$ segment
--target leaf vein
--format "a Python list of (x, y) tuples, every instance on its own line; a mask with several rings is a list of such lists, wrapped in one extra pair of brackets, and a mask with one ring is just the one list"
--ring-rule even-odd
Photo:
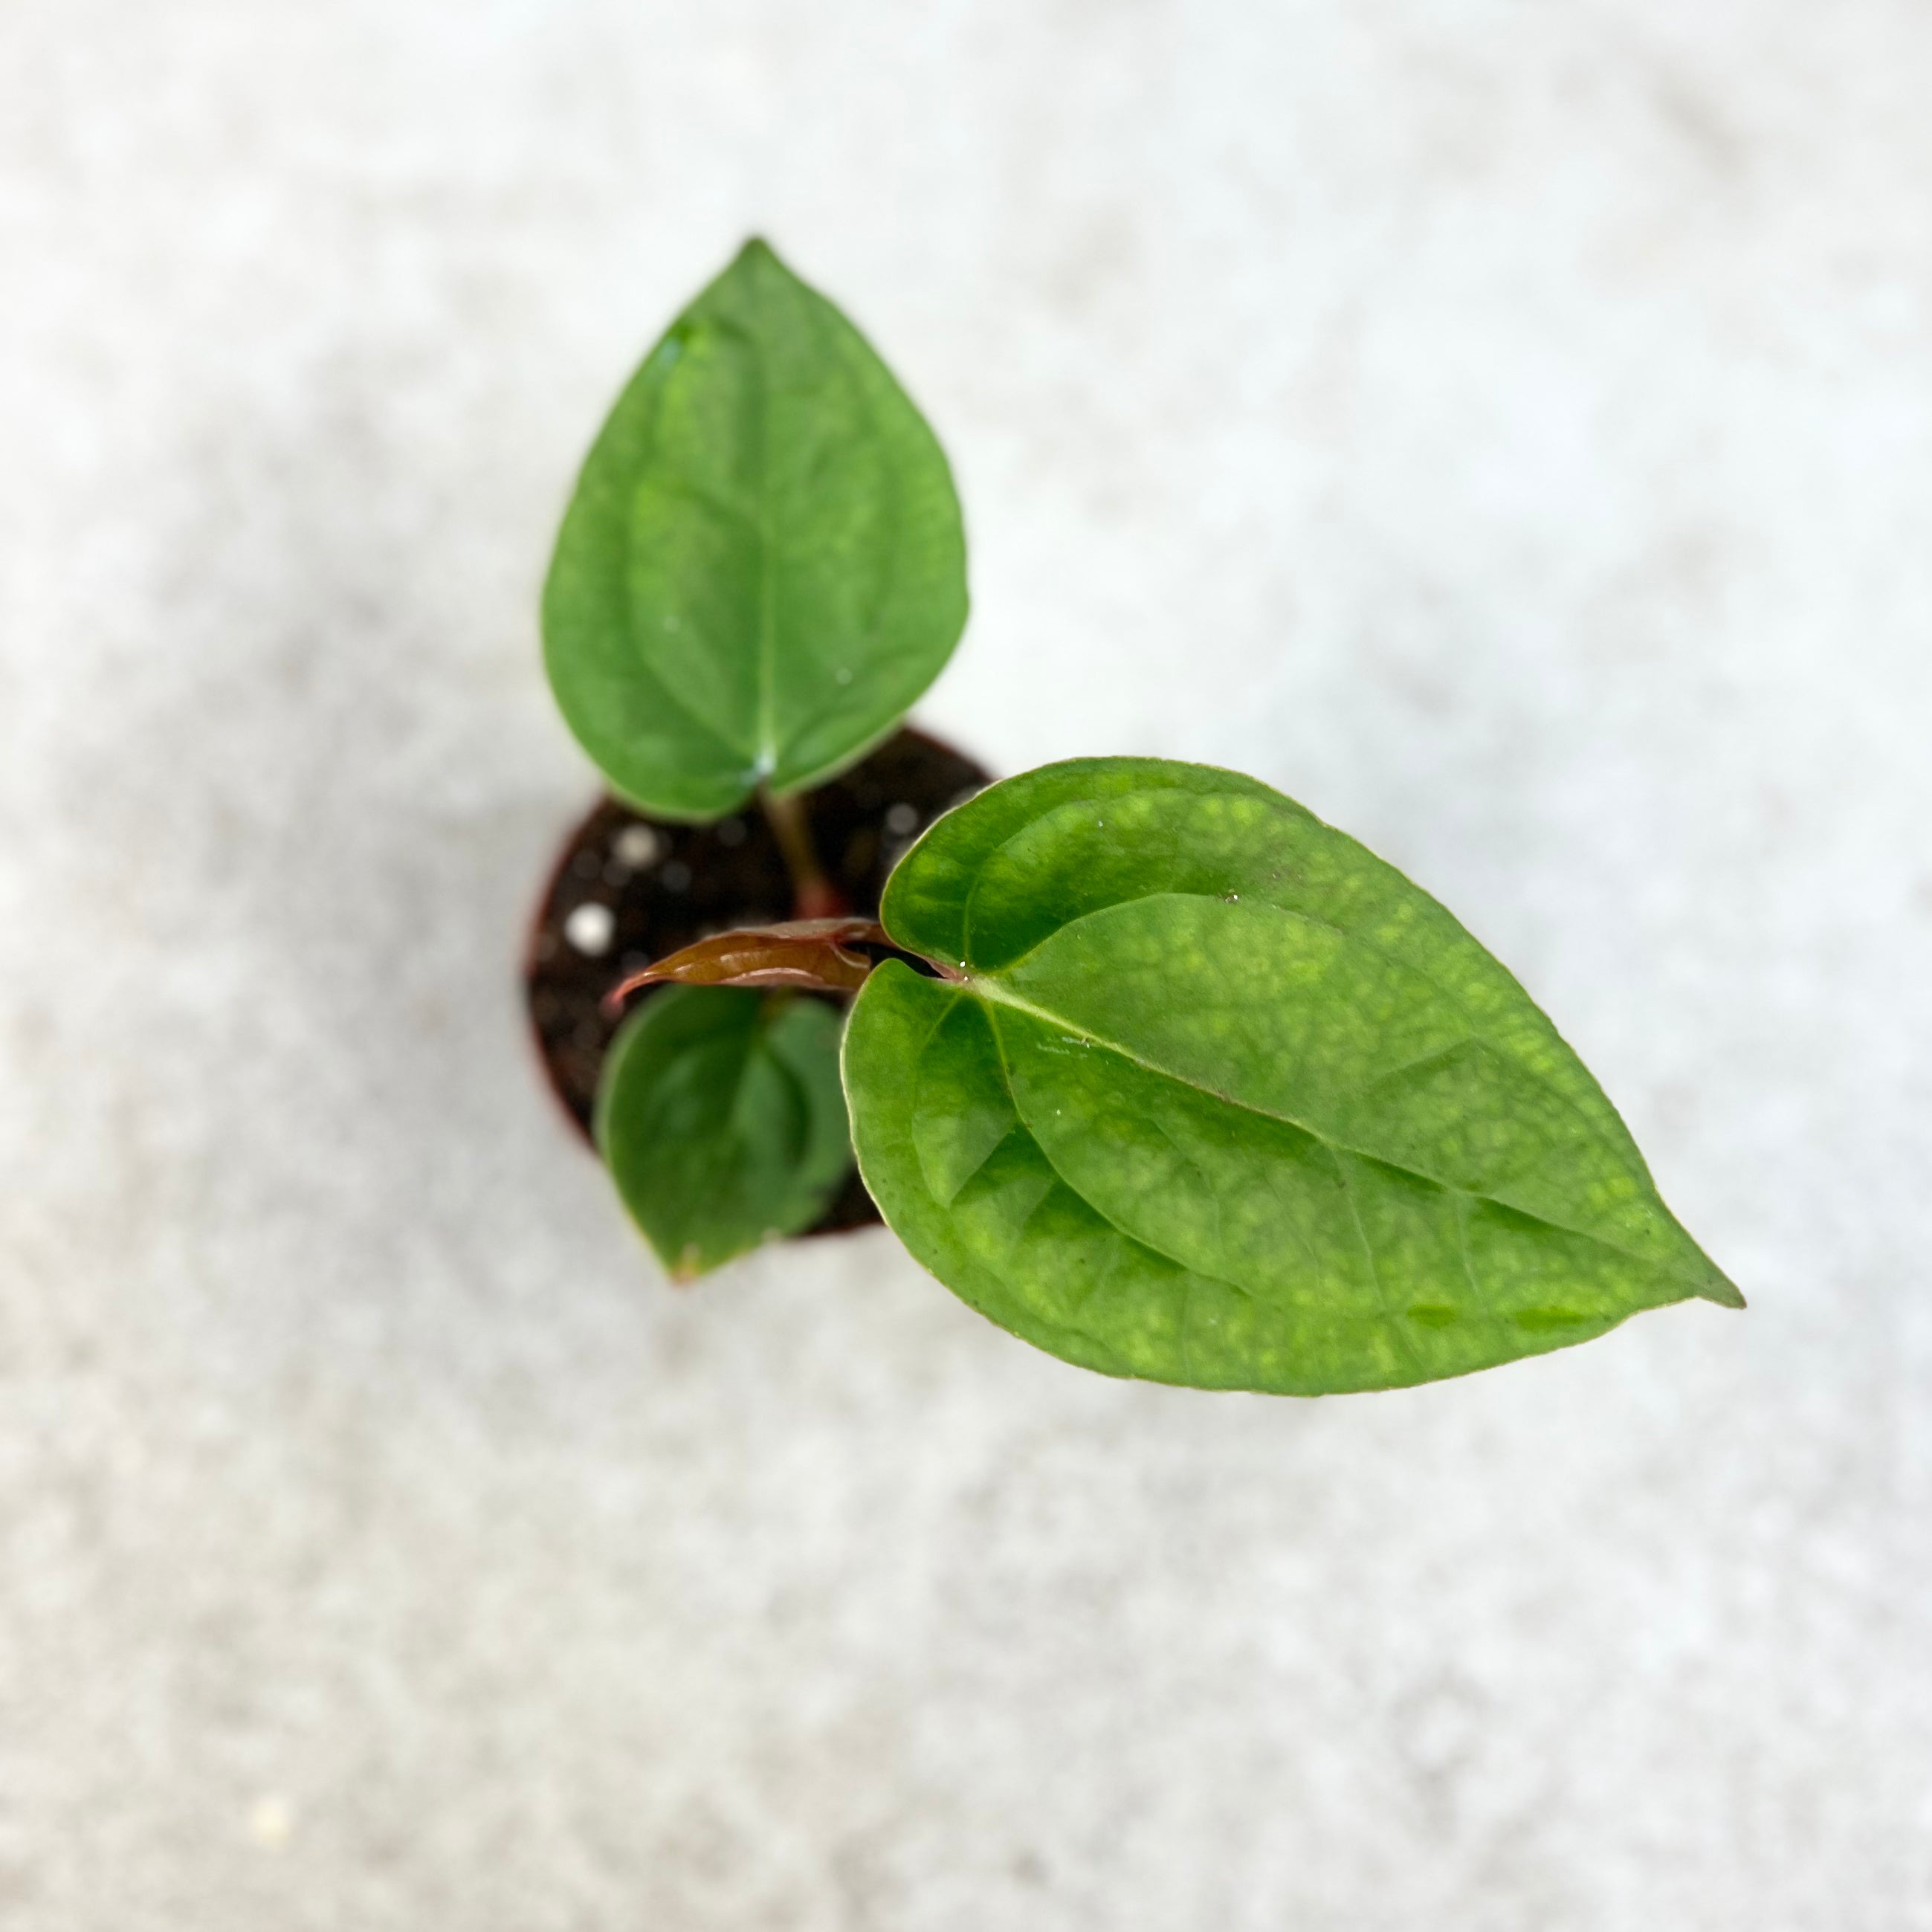
[(1121, 1044), (1029, 1001), (997, 980), (985, 976), (970, 976), (965, 988), (990, 1003), (1006, 1006), (1033, 1018), (1115, 1054), (1151, 1074), (1209, 1096), (1232, 1108), (1299, 1129), (1333, 1150), (1353, 1154), (1450, 1192), (1491, 1203), (1557, 1232), (1586, 1240), (1674, 1280), (1694, 1281), (1697, 1277), (1660, 1263), (1588, 1229), (1570, 1225), (1480, 1190), (1463, 1187), (1368, 1148), (1357, 1146), (1299, 1117), (1265, 1108), (1188, 1079), (1142, 1058)]
[(1346, 1198), (1378, 1299), (1382, 1302), (1384, 1324), (1412, 1366), (1426, 1377), (1427, 1370), (1413, 1341), (1390, 1303), (1360, 1209), (1352, 1177), (1340, 1149), (1328, 1143), (1328, 1150)]

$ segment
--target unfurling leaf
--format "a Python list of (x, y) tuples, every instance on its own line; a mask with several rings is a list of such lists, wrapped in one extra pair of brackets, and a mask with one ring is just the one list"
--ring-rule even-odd
[(673, 1276), (688, 1280), (773, 1238), (802, 1232), (818, 1220), (850, 1168), (851, 1154), (838, 1064), (841, 1014), (822, 1001), (742, 990), (672, 986), (652, 996), (619, 1033), (605, 1063), (596, 1108), (596, 1141), (628, 1210)]
[(566, 722), (619, 792), (651, 812), (672, 818), (711, 818), (734, 811), (761, 783), (778, 794), (825, 779), (890, 730), (943, 668), (967, 614), (963, 530), (946, 460), (924, 419), (868, 344), (832, 304), (794, 277), (765, 244), (754, 240), (678, 319), (625, 389), (588, 457), (562, 529), (543, 598), (545, 664)]
[(1665, 1209), (1628, 1132), (1600, 1090), (1517, 982), (1433, 899), (1360, 845), (1256, 781), (1208, 767), (1114, 758), (1060, 764), (994, 786), (933, 825), (892, 876), (881, 914), (891, 940), (962, 974), (956, 984), (926, 979), (892, 960), (873, 973), (852, 1011), (843, 1063), (861, 1173), (889, 1222), (926, 1267), (989, 1318), (1058, 1356), (1106, 1372), (1195, 1385), (1309, 1394), (1400, 1386), (1465, 1372), (1598, 1336), (1636, 1311), (1695, 1297), (1736, 1306), (1742, 1300)]
[(604, 999), (607, 1012), (619, 1011), (628, 995), (640, 987), (657, 983), (759, 988), (795, 987), (836, 992), (854, 992), (862, 985), (874, 962), (860, 946), (890, 946), (884, 928), (875, 921), (854, 916), (792, 921), (764, 927), (732, 930), (700, 940), (622, 980)]

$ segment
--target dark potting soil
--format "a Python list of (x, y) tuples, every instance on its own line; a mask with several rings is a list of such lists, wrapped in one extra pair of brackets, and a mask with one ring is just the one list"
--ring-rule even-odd
[[(527, 1005), (540, 1056), (557, 1099), (588, 1142), (602, 1064), (619, 1024), (602, 1012), (603, 996), (622, 978), (711, 933), (794, 917), (792, 890), (778, 843), (756, 806), (711, 825), (687, 826), (655, 819), (608, 796), (569, 835), (539, 904), (525, 970)], [(919, 731), (904, 728), (861, 762), (801, 800), (822, 866), (856, 916), (875, 916), (886, 878), (903, 851), (934, 818), (988, 784), (990, 776), (976, 764)], [(878, 1213), (855, 1172), (812, 1233), (833, 1232), (878, 1222)]]

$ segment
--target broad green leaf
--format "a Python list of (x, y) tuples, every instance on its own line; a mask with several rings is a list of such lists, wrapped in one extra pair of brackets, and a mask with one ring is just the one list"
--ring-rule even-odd
[(770, 1239), (801, 1232), (818, 1220), (850, 1169), (851, 1155), (838, 1063), (841, 1015), (820, 1000), (732, 989), (673, 987), (652, 995), (632, 1016), (614, 1041), (599, 1088), (596, 1138), (627, 1210), (674, 1276), (689, 1280)]
[(676, 321), (626, 388), (588, 457), (562, 528), (544, 595), (546, 668), (568, 724), (619, 792), (661, 816), (703, 820), (733, 811), (761, 783), (781, 794), (824, 779), (889, 731), (945, 664), (967, 616), (963, 530), (947, 461), (926, 423), (874, 352), (833, 305), (797, 279), (763, 242), (752, 241)]
[(1400, 1386), (1464, 1372), (1598, 1336), (1634, 1312), (1695, 1296), (1736, 1306), (1742, 1301), (1666, 1210), (1626, 1130), (1600, 1090), (1516, 982), (1437, 902), (1360, 845), (1256, 781), (1203, 766), (1120, 758), (1061, 764), (995, 786), (936, 823), (894, 873), (881, 916), (895, 943), (964, 974), (955, 985), (889, 960), (870, 976), (850, 1020), (843, 1062), (860, 1172), (886, 1220), (925, 1266), (989, 1318), (1053, 1353), (1105, 1372), (1196, 1385), (1309, 1394)]

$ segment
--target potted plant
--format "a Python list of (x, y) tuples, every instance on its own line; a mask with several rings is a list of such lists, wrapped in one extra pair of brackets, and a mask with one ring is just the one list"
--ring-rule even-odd
[(626, 388), (587, 458), (560, 536), (543, 602), (546, 668), (563, 715), (616, 794), (578, 831), (546, 896), (530, 961), (532, 1010), (558, 1088), (593, 1130), (622, 1200), (673, 1274), (690, 1278), (766, 1240), (881, 1216), (931, 1273), (996, 1323), (1063, 1358), (1103, 1372), (1197, 1386), (1308, 1394), (1394, 1387), (1466, 1372), (1596, 1336), (1636, 1311), (1695, 1298), (1736, 1307), (1743, 1300), (1667, 1210), (1616, 1109), (1521, 986), (1442, 907), (1390, 866), (1259, 781), (1211, 767), (1128, 757), (1075, 760), (1000, 782), (901, 724), (957, 643), (968, 610), (962, 520), (945, 457), (919, 412), (853, 326), (755, 240), (675, 321)]

